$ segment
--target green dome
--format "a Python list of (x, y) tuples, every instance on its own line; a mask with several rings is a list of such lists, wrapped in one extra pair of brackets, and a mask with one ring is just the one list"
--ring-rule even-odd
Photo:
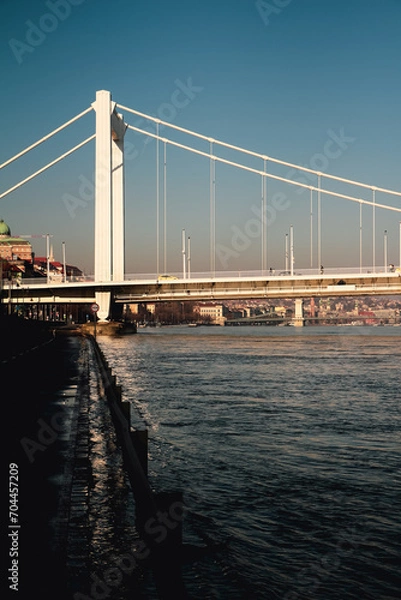
[(10, 236), (11, 235), (11, 231), (8, 225), (1, 219), (0, 222), (0, 235)]

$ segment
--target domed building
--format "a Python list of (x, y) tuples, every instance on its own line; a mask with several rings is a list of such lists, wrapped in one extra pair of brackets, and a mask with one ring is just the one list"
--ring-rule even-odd
[(0, 219), (0, 237), (7, 237), (11, 236), (11, 232), (9, 226), (5, 223), (3, 219)]
[(32, 247), (30, 243), (22, 238), (12, 237), (10, 227), (5, 223), (3, 219), (0, 219), (0, 259), (9, 263), (20, 263), (26, 261), (32, 262)]

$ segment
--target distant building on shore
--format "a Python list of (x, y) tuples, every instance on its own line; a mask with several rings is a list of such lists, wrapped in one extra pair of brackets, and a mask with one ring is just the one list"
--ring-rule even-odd
[[(64, 268), (63, 264), (58, 261), (55, 261), (52, 255), (49, 258), (49, 275), (52, 277), (62, 277), (64, 273)], [(47, 257), (34, 257), (34, 262), (33, 264), (35, 272), (40, 274), (46, 276), (47, 270)], [(77, 266), (71, 265), (66, 264), (66, 273), (67, 277), (80, 277), (84, 274)]]
[[(50, 250), (50, 257), (35, 257), (31, 243), (21, 237), (13, 237), (10, 228), (4, 220), (0, 218), (0, 258), (3, 273), (12, 273), (14, 277), (46, 277), (49, 266), (49, 276), (58, 278), (64, 276), (64, 265), (54, 259), (52, 247)], [(76, 266), (66, 264), (66, 273), (67, 277), (79, 277), (83, 275), (82, 271)]]
[(197, 312), (199, 316), (199, 320), (207, 321), (212, 324), (219, 325), (224, 325), (226, 321), (226, 314), (227, 310), (224, 305), (220, 304), (205, 303), (194, 306), (194, 312)]
[(0, 258), (10, 263), (27, 261), (32, 262), (32, 247), (29, 241), (23, 239), (18, 237), (13, 237), (9, 226), (1, 218), (0, 223)]

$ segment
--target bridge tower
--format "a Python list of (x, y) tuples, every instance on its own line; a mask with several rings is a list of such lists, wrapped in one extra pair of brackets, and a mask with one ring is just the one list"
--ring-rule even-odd
[(298, 298), (296, 299), (295, 300), (295, 315), (293, 320), (293, 324), (296, 326), (304, 326), (305, 322), (304, 315), (304, 308), (303, 306), (304, 302), (302, 298)]
[[(116, 112), (116, 103), (112, 102), (110, 91), (101, 90), (96, 92), (96, 100), (92, 105), (96, 114), (96, 146), (95, 169), (95, 236), (94, 269), (95, 282), (98, 283), (124, 280), (125, 264), (124, 258), (125, 252), (124, 218), (124, 138), (127, 127), (122, 116)], [(110, 314), (111, 296), (110, 292), (96, 292), (96, 300), (100, 307), (98, 314), (99, 320), (105, 321)]]

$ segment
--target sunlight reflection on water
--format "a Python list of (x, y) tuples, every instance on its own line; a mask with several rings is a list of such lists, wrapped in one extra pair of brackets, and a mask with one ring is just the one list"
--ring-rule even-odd
[(399, 479), (401, 414), (399, 378), (401, 359), (401, 332), (395, 328), (305, 328), (294, 332), (294, 328), (177, 328), (142, 330), (135, 337), (101, 339), (101, 346), (137, 415), (150, 428), (150, 481), (159, 489), (183, 489), (189, 510), (183, 533), (191, 543), (223, 542), (225, 548), (200, 562), (186, 565), (184, 570), (193, 598), (259, 598), (340, 600), (399, 598), (400, 580), (394, 557), (400, 552), (401, 524), (395, 507), (399, 501)]

